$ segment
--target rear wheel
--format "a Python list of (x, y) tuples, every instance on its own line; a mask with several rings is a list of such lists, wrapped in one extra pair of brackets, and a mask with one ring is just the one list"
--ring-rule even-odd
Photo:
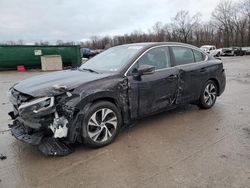
[(103, 102), (98, 102), (92, 105), (86, 115), (84, 119), (83, 128), (82, 126), (83, 134), (83, 139), (85, 144), (90, 147), (101, 147), (110, 144), (115, 138), (119, 132), (121, 125), (121, 115), (119, 111), (115, 105), (113, 103), (105, 101), (101, 101)]
[(209, 80), (205, 85), (203, 88), (199, 101), (199, 106), (204, 109), (208, 109), (212, 107), (215, 103), (217, 98), (217, 93), (218, 93), (216, 84), (211, 80)]

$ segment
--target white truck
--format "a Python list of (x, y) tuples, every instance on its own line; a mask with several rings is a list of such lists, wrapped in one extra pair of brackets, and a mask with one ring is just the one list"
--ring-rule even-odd
[(220, 50), (215, 48), (217, 47), (213, 45), (204, 45), (199, 48), (201, 49), (205, 52), (212, 55), (213, 56), (220, 56)]

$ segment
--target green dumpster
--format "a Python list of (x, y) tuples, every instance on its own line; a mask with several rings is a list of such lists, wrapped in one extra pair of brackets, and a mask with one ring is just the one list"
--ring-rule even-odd
[(67, 66), (76, 67), (80, 65), (81, 61), (80, 50), (80, 46), (76, 45), (66, 46), (51, 46), (19, 45), (8, 46), (6, 45), (0, 45), (0, 69), (16, 69), (16, 66), (21, 65), (26, 66), (24, 67), (30, 68), (41, 67), (41, 56), (46, 55), (61, 55), (62, 59), (63, 66)]

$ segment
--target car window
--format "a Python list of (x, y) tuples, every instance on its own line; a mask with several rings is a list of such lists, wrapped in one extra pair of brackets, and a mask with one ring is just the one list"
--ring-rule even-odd
[(184, 47), (174, 46), (172, 47), (171, 47), (173, 52), (174, 58), (175, 56), (175, 61), (177, 65), (182, 65), (191, 63), (195, 62), (195, 61), (192, 49)]
[(156, 47), (158, 48), (154, 48), (145, 53), (133, 66), (130, 70), (129, 72), (131, 73), (136, 72), (138, 68), (142, 65), (150, 65), (155, 67), (155, 70), (157, 70), (165, 68), (171, 67), (169, 51), (168, 47)]
[(202, 53), (196, 50), (193, 50), (194, 55), (195, 59), (195, 63), (196, 62), (204, 61), (205, 59), (205, 55)]

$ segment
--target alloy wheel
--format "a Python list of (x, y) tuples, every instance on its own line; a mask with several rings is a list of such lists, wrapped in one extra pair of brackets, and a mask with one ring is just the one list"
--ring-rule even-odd
[(94, 112), (89, 119), (87, 129), (89, 137), (95, 142), (99, 142), (100, 143), (105, 142), (111, 138), (115, 133), (117, 128), (118, 120), (116, 115), (114, 111), (108, 108), (103, 108)]
[(213, 105), (214, 101), (215, 103), (217, 93), (216, 92), (216, 87), (213, 85), (215, 84), (209, 83), (206, 87), (204, 91), (204, 99), (205, 103), (209, 106)]

